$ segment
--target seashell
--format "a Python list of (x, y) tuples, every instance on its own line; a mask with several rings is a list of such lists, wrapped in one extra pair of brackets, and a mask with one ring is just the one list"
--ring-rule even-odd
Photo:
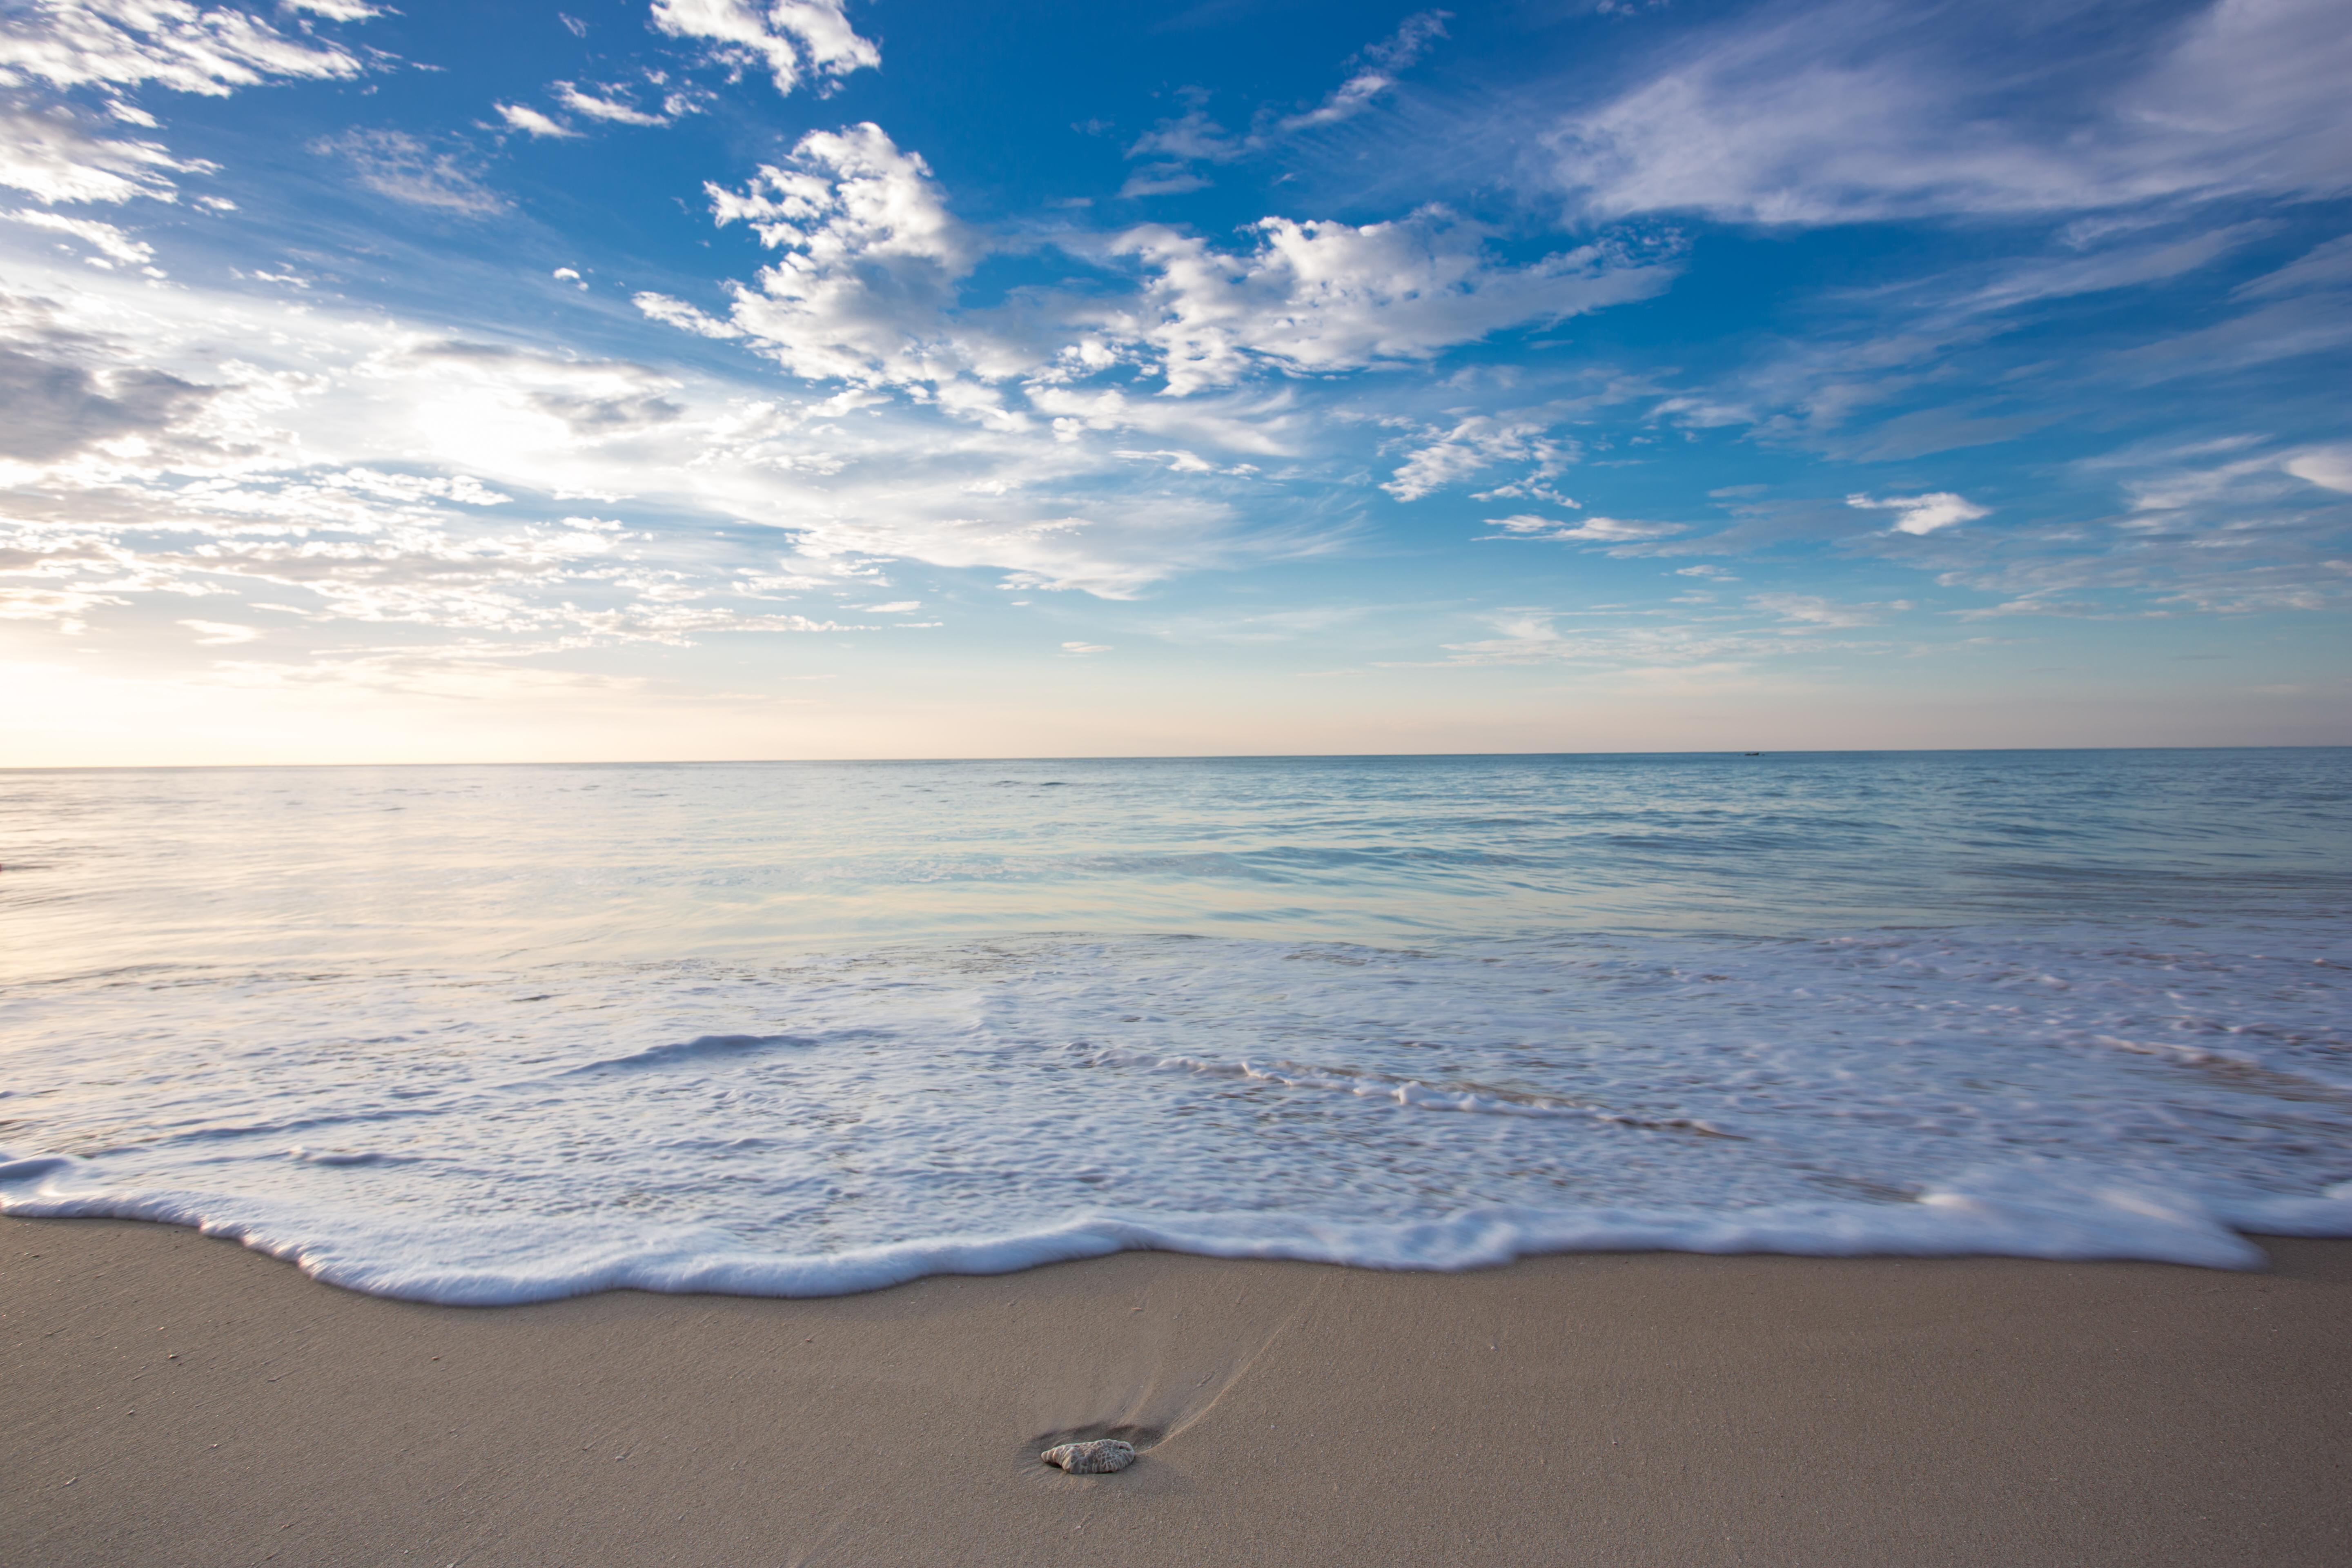
[(1045, 1450), (1041, 1457), (1043, 1462), (1058, 1467), (1070, 1474), (1095, 1474), (1114, 1473), (1129, 1467), (1138, 1456), (1130, 1443), (1117, 1439), (1099, 1439), (1062, 1444)]

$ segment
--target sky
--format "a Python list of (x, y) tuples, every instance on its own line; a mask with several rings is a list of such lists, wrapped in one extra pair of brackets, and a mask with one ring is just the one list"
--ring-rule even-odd
[(1433, 9), (1276, 1), (579, 0), (540, 4), (0, 0), (0, 765), (2352, 743), (2352, 37), (2338, 0), (2182, 3), (1517, 0)]

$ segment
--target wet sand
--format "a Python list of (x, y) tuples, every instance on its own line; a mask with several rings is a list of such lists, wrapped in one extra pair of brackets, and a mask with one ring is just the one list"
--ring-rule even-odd
[[(523, 1308), (458, 1310), (372, 1300), (316, 1284), (288, 1266), (183, 1229), (109, 1221), (0, 1221), (0, 1565), (111, 1564), (884, 1565), (1622, 1564), (1628, 1568), (2352, 1563), (2352, 1242), (2272, 1241), (2268, 1274), (2136, 1264), (1590, 1255), (1447, 1277), (1137, 1253), (988, 1279), (936, 1279), (866, 1296), (801, 1301), (615, 1293)], [(1147, 1452), (1118, 1476), (1066, 1478), (1034, 1458), (1055, 1436), (1129, 1433)]]

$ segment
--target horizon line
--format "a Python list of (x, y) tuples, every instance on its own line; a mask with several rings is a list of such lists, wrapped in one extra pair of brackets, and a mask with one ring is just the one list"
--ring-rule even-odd
[(963, 763), (1049, 763), (1370, 761), (1433, 761), (1645, 757), (1736, 758), (2168, 752), (2238, 752), (2352, 750), (2352, 742), (2209, 744), (1853, 748), (1717, 748), (1646, 751), (1438, 752), (1000, 754), (921, 756), (711, 757), (640, 759), (444, 760), (405, 761), (0, 764), (0, 775), (56, 773), (487, 767), (562, 768), (878, 765), (940, 765)]

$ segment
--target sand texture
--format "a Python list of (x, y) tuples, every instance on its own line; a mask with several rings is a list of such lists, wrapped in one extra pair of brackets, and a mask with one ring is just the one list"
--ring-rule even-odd
[[(287, 1266), (181, 1229), (111, 1222), (0, 1220), (0, 1565), (142, 1564), (849, 1565), (1621, 1564), (1633, 1568), (2342, 1564), (2352, 1562), (2352, 1242), (2275, 1242), (2267, 1275), (2124, 1264), (1581, 1255), (1448, 1277), (1134, 1254), (991, 1279), (937, 1279), (867, 1296), (799, 1301), (617, 1293), (531, 1307), (464, 1310), (373, 1300), (320, 1286)], [(1133, 1440), (1142, 1458), (1118, 1475), (1067, 1476), (1037, 1461), (1049, 1442), (1108, 1435)]]

